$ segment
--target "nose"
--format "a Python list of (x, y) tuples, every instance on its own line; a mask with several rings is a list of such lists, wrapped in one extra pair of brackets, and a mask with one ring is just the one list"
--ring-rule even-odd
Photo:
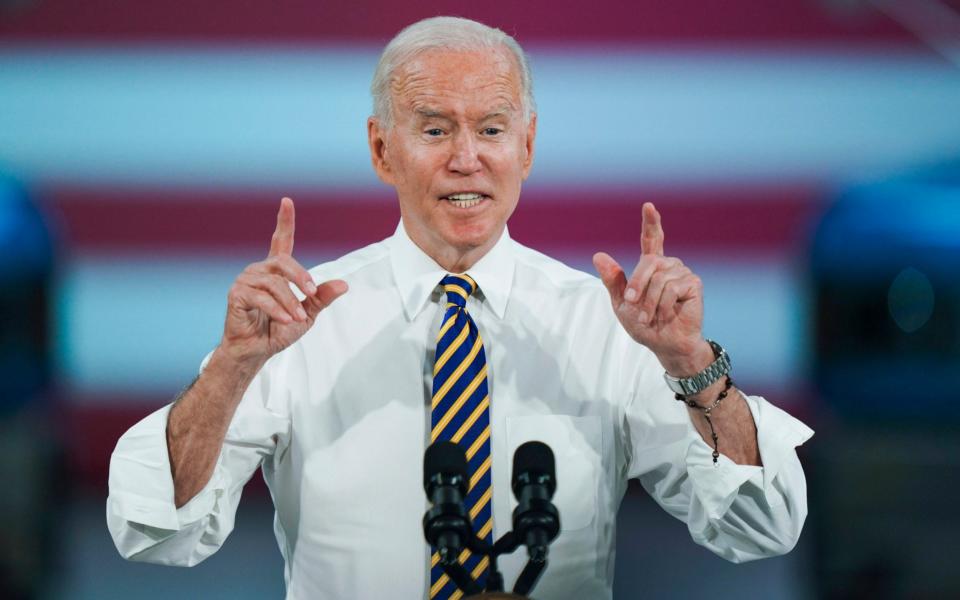
[(478, 171), (483, 167), (479, 158), (477, 141), (469, 129), (464, 128), (453, 137), (452, 142), (451, 155), (448, 164), (448, 170), (465, 175), (469, 175)]

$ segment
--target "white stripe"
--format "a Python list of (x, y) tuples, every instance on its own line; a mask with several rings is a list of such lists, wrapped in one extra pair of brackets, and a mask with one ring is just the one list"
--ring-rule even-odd
[[(215, 347), (222, 332), (225, 295), (237, 273), (257, 256), (218, 260), (200, 256), (170, 257), (160, 260), (119, 259), (111, 256), (86, 256), (66, 265), (56, 301), (57, 361), (67, 387), (94, 395), (112, 392), (172, 395), (194, 377), (203, 356)], [(788, 262), (774, 261), (746, 262), (684, 255), (684, 261), (703, 278), (706, 295), (706, 334), (724, 344), (733, 358), (738, 382), (749, 392), (752, 385), (772, 390), (783, 388), (804, 375), (801, 362), (808, 345), (805, 331), (806, 297)], [(617, 252), (616, 257), (626, 264), (635, 257)], [(593, 267), (572, 261), (572, 265), (587, 271)], [(750, 298), (750, 311), (744, 310), (744, 298)]]
[[(812, 47), (696, 51), (646, 49), (616, 50), (587, 45), (572, 50), (530, 47), (539, 111), (538, 150), (530, 185), (670, 183), (674, 182), (818, 180), (933, 160), (960, 144), (960, 72), (933, 56), (884, 48), (832, 52)], [(367, 91), (378, 49), (371, 47), (289, 49), (275, 46), (246, 47), (41, 47), (0, 45), (0, 161), (32, 180), (67, 183), (211, 186), (289, 185), (381, 189), (370, 169), (364, 124), (371, 107)]]

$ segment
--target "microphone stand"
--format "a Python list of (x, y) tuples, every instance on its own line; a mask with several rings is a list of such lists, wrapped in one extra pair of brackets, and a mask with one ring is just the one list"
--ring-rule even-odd
[(440, 563), (443, 570), (459, 589), (463, 590), (467, 594), (478, 594), (482, 592), (480, 587), (468, 572), (464, 566), (459, 562), (455, 553), (449, 552), (441, 552)]
[[(520, 446), (514, 457), (514, 480), (512, 486), (519, 505), (513, 511), (513, 528), (491, 545), (472, 532), (468, 513), (463, 506), (463, 498), (466, 494), (466, 458), (454, 442), (438, 442), (428, 448), (424, 462), (424, 487), (433, 505), (423, 517), (424, 536), (439, 552), (439, 562), (443, 571), (459, 589), (471, 595), (503, 592), (503, 577), (496, 563), (500, 555), (514, 552), (521, 544), (528, 548), (528, 560), (513, 586), (513, 594), (525, 595), (533, 589), (546, 567), (549, 545), (558, 534), (560, 527), (559, 513), (551, 501), (555, 489), (554, 458), (551, 449), (541, 442), (531, 441)], [(488, 576), (483, 590), (459, 559), (460, 551), (465, 545), (473, 554), (488, 557)]]
[[(473, 553), (489, 557), (489, 571), (484, 592), (503, 592), (503, 576), (499, 570), (497, 560), (500, 555), (513, 553), (522, 543), (513, 530), (502, 535), (492, 546), (476, 536), (468, 539), (467, 546)], [(547, 546), (543, 545), (531, 555), (516, 581), (512, 593), (525, 596), (533, 588), (547, 566)], [(462, 589), (468, 594), (481, 593), (477, 583), (458, 561), (454, 555), (452, 564), (447, 564), (442, 554), (440, 561), (445, 573)]]

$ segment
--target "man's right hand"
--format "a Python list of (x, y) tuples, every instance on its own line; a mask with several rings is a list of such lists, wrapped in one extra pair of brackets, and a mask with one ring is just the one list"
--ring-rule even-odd
[[(238, 277), (229, 291), (226, 319), (220, 349), (238, 363), (258, 368), (272, 356), (294, 343), (313, 325), (318, 314), (348, 290), (345, 280), (331, 280), (316, 286), (308, 272), (292, 256), (294, 242), (295, 214), (292, 199), (284, 197), (281, 202), (268, 256), (265, 260), (248, 265)], [(298, 301), (289, 284), (294, 283), (306, 297), (302, 302)]]

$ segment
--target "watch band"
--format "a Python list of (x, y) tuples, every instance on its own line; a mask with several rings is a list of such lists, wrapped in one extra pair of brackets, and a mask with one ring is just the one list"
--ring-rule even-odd
[(672, 377), (668, 373), (664, 372), (664, 378), (668, 387), (675, 393), (684, 396), (692, 396), (704, 390), (728, 374), (731, 369), (730, 358), (724, 349), (717, 343), (711, 340), (705, 340), (710, 344), (715, 356), (715, 361), (701, 371), (691, 377), (681, 378)]

